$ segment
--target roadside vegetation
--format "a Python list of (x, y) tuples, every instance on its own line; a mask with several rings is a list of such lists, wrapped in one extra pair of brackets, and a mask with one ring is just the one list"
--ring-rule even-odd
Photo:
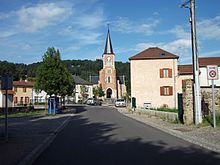
[[(25, 117), (33, 117), (44, 116), (48, 113), (44, 110), (35, 110), (33, 111), (21, 112), (17, 112), (8, 114), (8, 118), (12, 118)], [(5, 117), (4, 113), (1, 113), (0, 115), (0, 119), (4, 119)]]
[(178, 113), (178, 109), (172, 108), (167, 108), (161, 107), (163, 108), (153, 109), (153, 110), (167, 112), (171, 112)]
[[(203, 117), (203, 120), (202, 125), (205, 126), (211, 125), (213, 127), (214, 126), (213, 121), (213, 115), (211, 115)], [(218, 126), (219, 128), (220, 124), (220, 115), (217, 115), (216, 118), (216, 126)]]

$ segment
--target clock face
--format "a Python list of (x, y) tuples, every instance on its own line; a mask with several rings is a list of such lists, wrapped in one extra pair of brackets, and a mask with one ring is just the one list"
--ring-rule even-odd
[(107, 66), (112, 66), (112, 61), (111, 57), (107, 57), (107, 61), (106, 62)]

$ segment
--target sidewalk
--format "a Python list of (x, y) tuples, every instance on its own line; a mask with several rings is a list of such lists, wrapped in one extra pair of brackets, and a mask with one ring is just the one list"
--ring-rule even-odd
[(8, 126), (8, 143), (5, 142), (4, 133), (5, 126), (4, 124), (4, 120), (0, 120), (0, 165), (18, 165), (16, 164), (22, 165), (31, 164), (32, 161), (52, 142), (58, 132), (62, 130), (62, 129), (70, 120), (70, 118), (75, 114), (58, 114), (55, 116), (33, 117), (13, 118), (9, 119)]
[(178, 124), (170, 123), (154, 117), (149, 117), (146, 115), (139, 115), (138, 113), (130, 112), (125, 108), (117, 108), (119, 112), (129, 117), (139, 121), (147, 124), (160, 130), (175, 136), (192, 143), (213, 151), (216, 152), (220, 153), (220, 129), (219, 127), (215, 128), (213, 128), (210, 126), (203, 127), (197, 128), (197, 127), (193, 125), (191, 126), (187, 126), (182, 124)]

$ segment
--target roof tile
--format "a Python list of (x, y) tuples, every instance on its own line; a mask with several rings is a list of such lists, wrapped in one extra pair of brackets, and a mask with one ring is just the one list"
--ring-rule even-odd
[(152, 47), (150, 48), (149, 48), (129, 58), (129, 60), (141, 60), (156, 59), (177, 59), (180, 57), (176, 55), (166, 51), (157, 47)]

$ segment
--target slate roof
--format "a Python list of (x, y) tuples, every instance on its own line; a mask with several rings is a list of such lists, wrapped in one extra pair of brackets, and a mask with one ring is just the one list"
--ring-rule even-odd
[(93, 84), (85, 80), (78, 76), (74, 75), (73, 74), (73, 78), (74, 80), (76, 85), (93, 85)]
[(98, 84), (99, 78), (99, 76), (90, 76), (90, 83), (94, 84)]
[(112, 46), (110, 34), (109, 29), (108, 30), (106, 41), (104, 52), (104, 54), (114, 54)]
[(123, 76), (117, 76), (117, 81), (118, 79), (120, 84), (124, 84), (125, 82), (124, 83), (125, 77)]
[(176, 55), (166, 51), (157, 47), (152, 47), (150, 48), (149, 48), (129, 58), (129, 60), (143, 60), (158, 59), (177, 59), (180, 57)]
[[(93, 84), (98, 84), (99, 78), (99, 76), (90, 76), (90, 82)], [(120, 85), (121, 84), (125, 83), (124, 80), (124, 76), (117, 76), (116, 79), (119, 80)]]

